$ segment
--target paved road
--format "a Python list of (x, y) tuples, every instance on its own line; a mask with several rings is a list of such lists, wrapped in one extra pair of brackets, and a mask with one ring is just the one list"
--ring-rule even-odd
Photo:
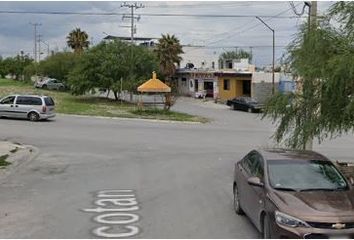
[[(113, 227), (105, 232), (114, 233), (128, 231), (123, 222), (132, 220), (134, 216), (139, 216), (138, 220), (130, 225), (139, 228), (135, 238), (254, 238), (258, 236), (256, 230), (247, 218), (236, 216), (232, 209), (232, 174), (234, 162), (254, 147), (271, 146), (272, 125), (253, 114), (230, 111), (222, 106), (181, 99), (174, 109), (214, 118), (213, 122), (206, 124), (167, 123), (133, 120), (104, 119), (87, 117), (59, 116), (53, 121), (35, 123), (19, 120), (0, 120), (0, 138), (33, 145), (40, 149), (40, 154), (36, 159), (24, 166), (0, 184), (0, 238), (87, 238), (98, 237), (91, 232), (103, 226)], [(103, 199), (98, 192), (105, 189), (132, 190), (130, 200), (126, 199), (126, 208), (140, 208), (125, 213), (132, 214), (123, 218), (101, 218), (103, 213), (82, 211), (86, 209), (97, 209), (99, 200)], [(316, 147), (339, 157), (349, 159), (354, 141), (353, 137), (348, 136), (333, 142), (327, 142), (321, 147)], [(117, 224), (109, 224), (103, 222), (116, 220)], [(110, 205), (102, 208), (115, 208)]]

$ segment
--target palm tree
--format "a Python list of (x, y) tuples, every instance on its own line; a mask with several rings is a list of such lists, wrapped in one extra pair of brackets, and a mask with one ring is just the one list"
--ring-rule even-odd
[(84, 48), (88, 48), (89, 44), (88, 38), (88, 34), (84, 31), (80, 31), (82, 30), (79, 28), (75, 28), (77, 29), (72, 30), (67, 37), (67, 45), (74, 50), (75, 53), (82, 53)]
[[(169, 86), (173, 89), (171, 78), (175, 74), (176, 70), (176, 64), (179, 64), (181, 62), (182, 58), (180, 54), (184, 53), (180, 44), (179, 39), (177, 39), (175, 35), (168, 35), (170, 34), (163, 35), (163, 33), (161, 38), (160, 38), (155, 50), (158, 58), (160, 71), (165, 77)], [(173, 102), (171, 94), (166, 94), (165, 109), (169, 109), (173, 104)]]
[(175, 74), (176, 68), (176, 64), (179, 64), (182, 59), (179, 55), (183, 53), (182, 46), (181, 47), (179, 40), (174, 36), (176, 35), (172, 35), (166, 34), (168, 35), (162, 35), (162, 38), (159, 39), (159, 43), (156, 46), (155, 52), (156, 52), (159, 61), (160, 67), (160, 71), (167, 79), (168, 80)]

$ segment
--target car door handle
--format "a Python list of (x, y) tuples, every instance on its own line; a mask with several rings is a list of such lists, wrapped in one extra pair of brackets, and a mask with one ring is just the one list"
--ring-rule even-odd
[(10, 105), (10, 107), (14, 107), (14, 105)]
[(15, 107), (18, 107), (18, 105), (15, 105)]

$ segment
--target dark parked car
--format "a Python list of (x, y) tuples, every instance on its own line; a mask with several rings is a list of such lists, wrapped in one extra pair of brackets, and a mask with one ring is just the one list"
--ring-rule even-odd
[(258, 103), (257, 100), (254, 99), (250, 97), (237, 97), (235, 98), (227, 101), (227, 105), (231, 107), (235, 110), (241, 110), (249, 112), (261, 112), (263, 107), (263, 105)]
[(295, 151), (279, 149), (269, 149), (267, 150), (253, 150), (235, 164), (233, 189), (234, 197), (234, 209), (237, 214), (245, 213), (263, 235), (264, 238), (354, 238), (354, 188), (332, 162), (322, 155), (311, 151)]

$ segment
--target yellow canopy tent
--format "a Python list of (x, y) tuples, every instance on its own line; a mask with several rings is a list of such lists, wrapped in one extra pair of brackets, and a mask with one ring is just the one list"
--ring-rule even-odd
[(137, 89), (139, 92), (156, 93), (162, 93), (171, 92), (171, 88), (167, 85), (158, 79), (156, 78), (156, 74), (154, 71), (153, 74), (152, 79), (149, 80), (144, 83), (137, 88)]
[[(158, 79), (157, 80), (156, 74), (154, 71), (152, 74), (152, 79), (150, 79), (141, 85), (137, 88), (138, 92), (143, 93), (169, 93), (171, 92), (171, 88), (167, 85)], [(140, 95), (140, 97), (139, 106), (142, 107), (143, 103), (141, 97)], [(154, 105), (156, 108), (156, 95), (154, 95)]]

